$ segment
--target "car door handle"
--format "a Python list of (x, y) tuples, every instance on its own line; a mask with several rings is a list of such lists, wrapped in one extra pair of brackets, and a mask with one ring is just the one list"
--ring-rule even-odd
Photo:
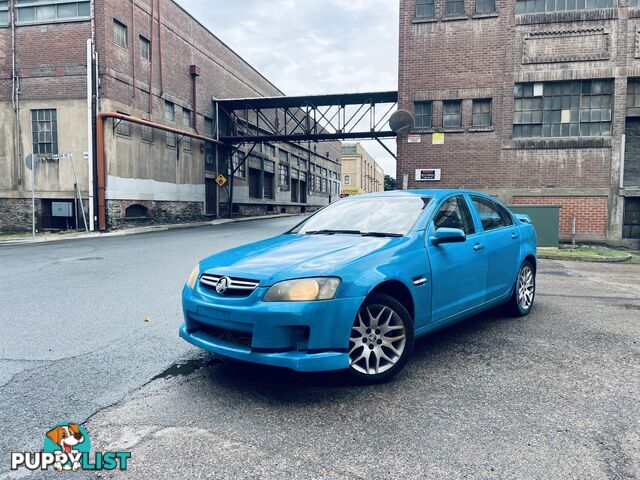
[(474, 245), (473, 249), (476, 251), (480, 251), (484, 249), (485, 248), (484, 244), (478, 243)]
[(511, 238), (514, 239), (518, 239), (520, 237), (519, 233), (515, 232), (513, 234), (512, 232)]

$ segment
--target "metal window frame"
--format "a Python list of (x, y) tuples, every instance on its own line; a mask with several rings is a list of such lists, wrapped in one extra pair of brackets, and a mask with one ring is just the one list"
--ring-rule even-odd
[[(452, 99), (454, 100), (447, 100), (443, 101), (442, 117), (443, 123), (442, 121), (443, 128), (462, 128), (462, 100)], [(447, 118), (455, 118), (456, 116), (459, 120), (456, 125), (447, 125)], [(447, 113), (447, 106), (453, 106), (457, 106), (458, 110), (456, 113)]]
[(416, 0), (416, 18), (421, 19), (435, 18), (435, 0)]
[[(488, 98), (483, 99), (473, 99), (472, 104), (472, 126), (477, 127), (488, 127), (492, 126), (492, 99)], [(476, 106), (481, 106), (483, 105), (488, 106), (488, 110), (476, 112)], [(482, 118), (488, 118), (488, 123), (479, 123), (475, 120), (479, 117)]]
[[(113, 43), (118, 46), (128, 51), (128, 27), (126, 24), (115, 18), (113, 18)], [(118, 42), (117, 37), (117, 27), (124, 29), (124, 45)]]
[[(57, 109), (31, 109), (31, 136), (32, 152), (33, 154), (48, 155), (55, 155), (59, 153), (59, 143), (57, 123)], [(49, 132), (51, 136), (51, 142), (34, 142), (34, 133), (40, 136), (39, 128), (34, 131), (34, 126), (40, 122), (49, 122), (51, 125), (51, 131)], [(53, 115), (47, 120), (42, 120), (38, 119), (38, 114), (41, 112), (49, 112)], [(40, 152), (40, 145), (51, 145), (51, 152)], [(35, 121), (34, 118), (34, 113), (35, 115)], [(55, 129), (54, 127), (55, 122)]]
[[(415, 113), (414, 124), (415, 128), (420, 129), (428, 129), (433, 127), (433, 101), (419, 101), (414, 103), (414, 109)], [(424, 114), (424, 108), (427, 104), (429, 107), (429, 114)], [(418, 115), (418, 109), (419, 105), (423, 110)], [(427, 117), (429, 119), (428, 126), (424, 121)], [(418, 119), (422, 119), (419, 123)]]
[[(58, 0), (38, 1), (26, 1), (16, 0), (15, 6), (16, 12), (16, 25), (32, 25), (69, 22), (86, 21), (91, 19), (91, 15), (90, 0)], [(89, 15), (77, 15), (74, 17), (58, 17), (58, 5), (76, 4), (76, 12), (79, 12), (79, 4), (89, 4)], [(55, 18), (47, 20), (37, 20), (37, 7), (56, 6), (55, 11)], [(20, 20), (20, 10), (30, 8), (34, 8), (34, 20)]]
[[(543, 84), (543, 96), (528, 95), (527, 91), (533, 92), (531, 82), (515, 84), (515, 96), (513, 127), (513, 138), (560, 138), (607, 137), (612, 135), (613, 102), (615, 86), (612, 79), (585, 79), (577, 80), (538, 82)], [(540, 122), (526, 122), (522, 115), (519, 122), (517, 118), (519, 113), (532, 112), (540, 110), (517, 110), (517, 102), (542, 98), (542, 116)], [(601, 119), (593, 120), (593, 114), (596, 110), (600, 113), (608, 111), (608, 119)], [(608, 106), (602, 107), (600, 100), (605, 97), (609, 98)], [(523, 129), (528, 126), (532, 128), (531, 136), (524, 134)], [(563, 111), (569, 111), (569, 121), (563, 121)], [(600, 91), (596, 93), (593, 82), (598, 82), (600, 86)], [(598, 98), (597, 107), (592, 104), (592, 98)], [(539, 135), (533, 132), (533, 127), (538, 127)], [(516, 95), (520, 89), (521, 96)]]
[[(5, 12), (6, 12), (7, 16), (7, 17), (6, 21), (0, 22), (0, 27), (8, 27), (10, 24), (9, 8), (9, 4), (8, 0), (3, 0), (3, 2), (7, 4), (6, 5), (5, 7), (0, 6), (0, 13)], [(0, 2), (1, 6), (2, 2)]]
[[(445, 0), (445, 16), (448, 17), (464, 15), (465, 13), (465, 4), (464, 0)], [(457, 8), (461, 5), (462, 7), (462, 11), (458, 11)], [(449, 10), (451, 6), (455, 7), (453, 12)]]
[(143, 36), (144, 35), (139, 35), (138, 41), (139, 49), (139, 54), (141, 58), (147, 61), (150, 61), (150, 51), (151, 53), (150, 44), (151, 44), (150, 40)]

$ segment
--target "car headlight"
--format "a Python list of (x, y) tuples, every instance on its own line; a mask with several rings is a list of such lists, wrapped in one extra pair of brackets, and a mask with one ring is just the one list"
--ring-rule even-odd
[(199, 265), (197, 265), (193, 270), (190, 275), (187, 282), (188, 286), (192, 289), (194, 289), (197, 280), (199, 275)]
[(331, 277), (320, 277), (316, 278), (308, 278), (284, 281), (275, 284), (269, 289), (262, 301), (269, 302), (299, 302), (310, 301), (329, 300), (334, 298), (341, 281), (339, 278)]

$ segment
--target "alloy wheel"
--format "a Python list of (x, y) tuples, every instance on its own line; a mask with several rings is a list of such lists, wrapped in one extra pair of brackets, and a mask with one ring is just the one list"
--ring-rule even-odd
[(368, 375), (374, 375), (386, 372), (394, 366), (400, 359), (405, 349), (406, 343), (406, 332), (404, 323), (400, 316), (392, 308), (382, 305), (366, 305), (358, 313), (352, 328), (349, 347), (349, 355), (351, 367), (358, 372)]
[(533, 272), (529, 265), (525, 265), (521, 270), (519, 274), (517, 287), (518, 297), (518, 302), (521, 308), (526, 311), (530, 309), (533, 302), (535, 287), (535, 282)]

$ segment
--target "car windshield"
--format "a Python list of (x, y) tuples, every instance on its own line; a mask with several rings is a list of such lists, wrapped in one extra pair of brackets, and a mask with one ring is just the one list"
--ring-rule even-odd
[(323, 209), (293, 229), (288, 233), (307, 234), (354, 234), (376, 236), (405, 236), (413, 227), (430, 199), (412, 195), (400, 197), (372, 197), (350, 198), (339, 201)]

